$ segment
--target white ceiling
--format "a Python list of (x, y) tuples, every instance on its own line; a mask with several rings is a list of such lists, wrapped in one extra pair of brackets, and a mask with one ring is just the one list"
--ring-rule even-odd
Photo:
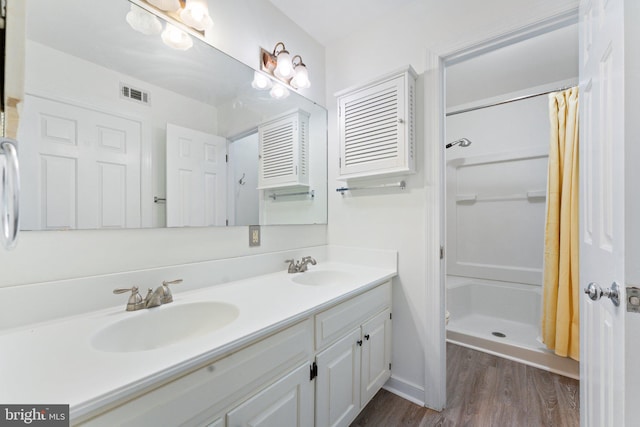
[(327, 46), (331, 41), (342, 38), (352, 33), (369, 22), (378, 18), (395, 9), (420, 0), (333, 0), (311, 1), (289, 0), (270, 0), (270, 2), (296, 23), (322, 45)]

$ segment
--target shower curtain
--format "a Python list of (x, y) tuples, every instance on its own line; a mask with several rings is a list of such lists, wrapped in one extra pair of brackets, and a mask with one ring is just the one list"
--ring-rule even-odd
[(543, 289), (542, 338), (548, 348), (555, 351), (557, 355), (579, 360), (579, 292), (578, 249), (579, 245), (578, 206), (579, 183), (578, 178), (578, 87), (549, 95), (549, 115), (551, 128), (548, 176), (547, 211), (545, 234)]

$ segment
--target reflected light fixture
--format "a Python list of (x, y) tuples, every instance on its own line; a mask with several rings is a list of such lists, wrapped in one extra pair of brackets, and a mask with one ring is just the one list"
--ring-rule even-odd
[(254, 78), (252, 82), (252, 87), (256, 89), (263, 90), (270, 89), (273, 85), (271, 78), (264, 74), (259, 71), (254, 71)]
[(202, 31), (213, 24), (209, 14), (208, 8), (205, 0), (188, 0), (180, 11), (179, 16), (183, 23), (197, 30)]
[(164, 11), (170, 11), (174, 12), (181, 8), (181, 4), (180, 0), (146, 0), (148, 3), (157, 8)]
[(289, 91), (286, 87), (281, 84), (276, 83), (273, 87), (270, 92), (271, 97), (275, 99), (283, 99), (289, 96)]
[(152, 35), (159, 34), (162, 30), (162, 25), (157, 17), (144, 9), (134, 4), (131, 4), (130, 11), (127, 13), (126, 18), (127, 23), (135, 30), (146, 35)]
[(191, 36), (173, 25), (167, 22), (165, 26), (165, 30), (162, 32), (161, 37), (163, 41), (166, 45), (175, 49), (182, 50), (187, 50), (192, 47), (193, 43)]
[(295, 55), (292, 59), (283, 42), (278, 42), (271, 53), (261, 47), (260, 69), (272, 76), (296, 89), (308, 88), (310, 85), (308, 71), (300, 55)]

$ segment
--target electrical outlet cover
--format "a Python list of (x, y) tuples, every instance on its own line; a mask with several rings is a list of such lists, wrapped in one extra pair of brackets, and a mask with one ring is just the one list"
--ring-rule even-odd
[(250, 225), (249, 228), (249, 247), (260, 246), (261, 241), (260, 228), (260, 226), (258, 225)]

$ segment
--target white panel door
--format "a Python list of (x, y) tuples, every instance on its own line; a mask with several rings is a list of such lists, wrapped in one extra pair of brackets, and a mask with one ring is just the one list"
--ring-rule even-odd
[(361, 337), (361, 329), (358, 327), (331, 346), (317, 355), (316, 360), (318, 368), (318, 375), (316, 379), (316, 427), (331, 427), (348, 426), (360, 410)]
[(391, 325), (390, 310), (387, 309), (362, 325), (362, 335), (363, 341), (361, 363), (361, 407), (364, 407), (380, 389), (391, 375), (391, 333), (392, 329)]
[(140, 228), (141, 203), (140, 194), (140, 177), (141, 123), (104, 112), (26, 94), (21, 119), (19, 139), (26, 142), (20, 145), (20, 157), (23, 188), (22, 209), (22, 229), (57, 229)]
[(580, 3), (580, 171), (581, 177), (580, 240), (580, 281), (583, 288), (593, 281), (604, 289), (610, 287), (614, 281), (621, 285), (621, 305), (617, 307), (606, 296), (594, 301), (582, 293), (580, 306), (581, 374), (581, 424), (588, 427), (624, 426), (625, 394), (624, 374), (625, 368), (624, 233), (624, 193), (624, 33), (623, 0), (587, 0)]
[(167, 189), (166, 203), (167, 209), (167, 226), (171, 227), (190, 226), (220, 226), (226, 224), (227, 163), (226, 164), (227, 140), (222, 137), (167, 123), (166, 157)]
[(227, 414), (227, 427), (312, 427), (314, 419), (313, 414), (313, 390), (312, 383), (309, 378), (309, 364), (307, 362)]

